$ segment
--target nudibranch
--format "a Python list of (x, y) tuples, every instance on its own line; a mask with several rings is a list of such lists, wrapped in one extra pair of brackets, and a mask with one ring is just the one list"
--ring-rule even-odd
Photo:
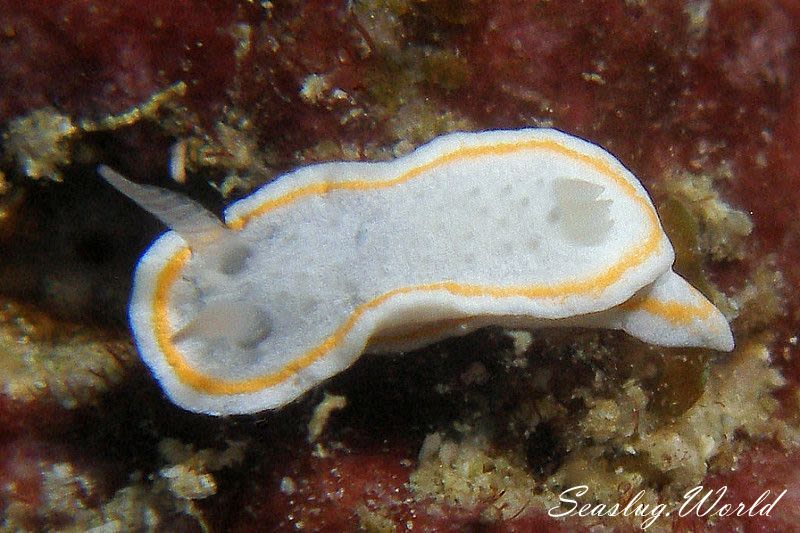
[(129, 311), (131, 326), (140, 354), (172, 401), (189, 410), (218, 415), (255, 412), (285, 405), (319, 383), (349, 367), (363, 352), (400, 352), (492, 324), (519, 329), (565, 326), (621, 329), (645, 342), (668, 346), (701, 346), (730, 352), (734, 343), (727, 320), (707, 299), (671, 269), (675, 255), (645, 188), (616, 158), (598, 146), (551, 128), (447, 134), (392, 162), (336, 162), (307, 166), (286, 174), (226, 208), (223, 222), (199, 205), (175, 192), (132, 183), (106, 166), (98, 169), (103, 178), (172, 228), (151, 246), (137, 266)]

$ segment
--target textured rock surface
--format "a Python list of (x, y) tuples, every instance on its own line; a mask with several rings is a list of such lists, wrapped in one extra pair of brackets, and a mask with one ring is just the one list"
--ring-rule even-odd
[[(728, 487), (731, 500), (753, 500), (765, 489), (789, 491), (769, 519), (661, 518), (659, 528), (784, 530), (798, 522), (797, 429), (800, 425), (800, 221), (800, 3), (795, 0), (601, 0), (570, 2), (395, 0), (257, 2), (13, 0), (0, 5), (0, 377), (0, 527), (11, 529), (279, 529), (463, 531), (586, 530), (597, 523), (626, 531), (638, 524), (620, 519), (555, 521), (545, 514), (555, 495), (570, 484), (589, 483), (595, 503), (624, 501), (641, 488), (647, 502), (677, 502), (691, 483)], [(657, 350), (616, 334), (557, 331), (533, 335), (491, 329), (404, 356), (362, 359), (355, 367), (283, 411), (236, 419), (211, 419), (180, 412), (163, 398), (126, 339), (124, 305), (135, 260), (160, 227), (99, 183), (92, 169), (102, 161), (143, 182), (170, 186), (169, 174), (187, 181), (181, 188), (213, 209), (296, 165), (326, 159), (389, 159), (447, 130), (550, 125), (602, 144), (629, 166), (650, 189), (678, 253), (678, 268), (730, 315), (740, 350), (728, 358), (700, 351)], [(309, 427), (324, 390), (345, 399)]]

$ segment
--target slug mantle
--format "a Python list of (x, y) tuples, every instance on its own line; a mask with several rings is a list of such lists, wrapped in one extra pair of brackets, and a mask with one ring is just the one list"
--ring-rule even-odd
[(734, 342), (727, 321), (711, 303), (670, 268), (675, 256), (647, 193), (637, 179), (606, 150), (583, 140), (549, 128), (446, 134), (404, 157), (385, 163), (342, 162), (311, 165), (285, 175), (225, 209), (225, 225), (199, 205), (177, 193), (135, 184), (105, 166), (98, 170), (105, 179), (172, 228), (152, 245), (137, 266), (129, 315), (138, 350), (172, 400), (186, 409), (217, 415), (254, 412), (280, 407), (353, 363), (364, 351), (389, 352), (408, 350), (492, 324), (515, 328), (573, 326), (621, 329), (645, 341), (668, 346), (704, 346), (729, 352)]

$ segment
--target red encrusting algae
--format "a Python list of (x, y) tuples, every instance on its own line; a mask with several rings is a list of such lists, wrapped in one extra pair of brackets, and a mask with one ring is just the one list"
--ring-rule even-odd
[[(0, 121), (5, 159), (0, 164), (4, 296), (34, 300), (39, 307), (58, 302), (60, 319), (79, 320), (88, 312), (124, 321), (116, 296), (143, 244), (156, 230), (131, 239), (129, 214), (116, 219), (117, 203), (105, 202), (90, 168), (109, 159), (121, 161), (124, 172), (153, 181), (166, 172), (166, 148), (177, 138), (186, 141), (190, 186), (202, 192), (204, 180), (248, 177), (227, 192), (250, 188), (279, 172), (306, 162), (347, 158), (385, 159), (452, 128), (510, 128), (545, 124), (602, 144), (644, 181), (659, 206), (677, 199), (665, 183), (677, 176), (701, 177), (735, 211), (749, 216), (754, 230), (741, 238), (742, 260), (700, 257), (700, 274), (733, 298), (755, 286), (755, 303), (743, 312), (768, 318), (755, 329), (733, 324), (756, 345), (769, 344), (770, 362), (747, 360), (744, 387), (766, 383), (753, 407), (778, 426), (797, 427), (800, 382), (800, 3), (795, 0), (598, 0), (592, 2), (91, 2), (87, 0), (12, 1), (0, 5)], [(206, 421), (168, 408), (154, 386), (140, 387), (141, 369), (124, 363), (101, 388), (79, 389), (78, 403), (68, 407), (53, 402), (47, 390), (12, 401), (0, 394), (0, 510), (11, 527), (102, 526), (115, 505), (129, 505), (133, 513), (164, 500), (166, 479), (154, 447), (163, 435), (222, 449), (226, 438), (251, 438), (256, 442), (243, 464), (211, 478), (214, 490), (209, 483), (195, 494), (209, 494), (202, 504), (173, 495), (161, 523), (187, 527), (205, 524), (244, 532), (301, 523), (309, 529), (579, 530), (596, 522), (549, 519), (535, 499), (577, 473), (608, 488), (640, 474), (652, 496), (680, 498), (666, 493), (675, 473), (660, 471), (642, 455), (628, 455), (623, 449), (637, 431), (648, 436), (681, 424), (725, 363), (705, 353), (655, 352), (623, 338), (582, 333), (543, 334), (517, 350), (496, 330), (449, 342), (405, 357), (363, 363), (326, 387), (348, 396), (348, 407), (332, 415), (332, 426), (316, 446), (305, 442), (305, 425), (316, 397), (256, 419)], [(756, 444), (745, 420), (720, 444), (704, 482), (708, 487), (729, 486), (731, 500), (754, 499), (761, 491), (789, 489), (770, 520), (688, 518), (672, 522), (673, 529), (790, 529), (797, 521), (797, 458), (789, 430)], [(21, 156), (49, 137), (17, 135), (10, 126), (44, 108), (74, 125), (59, 147), (67, 155), (45, 162), (64, 185), (33, 183)], [(75, 368), (35, 344), (42, 361), (50, 361), (48, 379), (68, 381), (63, 369)], [(59, 512), (55, 496), (84, 506), (83, 521)], [(141, 105), (182, 81), (184, 86), (167, 100), (141, 113)], [(678, 198), (687, 213), (715, 216), (688, 197)], [(164, 481), (161, 484), (124, 478), (137, 471)], [(477, 497), (476, 506), (453, 505), (455, 496)], [(440, 443), (432, 457), (417, 454), (432, 440)], [(189, 481), (212, 483), (200, 467)], [(496, 488), (499, 471), (517, 481)], [(100, 214), (94, 219), (80, 215), (81, 204)], [(686, 225), (705, 232), (702, 216)], [(480, 469), (452, 478), (458, 466)], [(105, 452), (92, 435), (115, 444)], [(112, 479), (98, 489), (80, 484)], [(441, 483), (440, 493), (426, 493), (431, 483)], [(785, 380), (772, 404), (772, 387)]]

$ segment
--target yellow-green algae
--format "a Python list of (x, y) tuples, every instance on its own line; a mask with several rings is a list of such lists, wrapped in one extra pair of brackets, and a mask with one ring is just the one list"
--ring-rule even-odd
[(737, 311), (737, 316), (733, 323), (734, 332), (738, 335), (745, 336), (761, 332), (768, 329), (770, 325), (784, 316), (786, 312), (786, 299), (784, 293), (787, 289), (783, 276), (776, 264), (777, 258), (773, 255), (768, 255), (754, 262), (752, 269), (743, 288), (732, 298)]
[(744, 211), (734, 208), (721, 198), (714, 184), (733, 178), (724, 167), (715, 172), (701, 174), (673, 171), (658, 187), (660, 193), (666, 197), (658, 205), (659, 216), (676, 252), (675, 268), (711, 300), (733, 323), (734, 330), (739, 338), (761, 331), (781, 316), (785, 308), (785, 285), (774, 256), (768, 255), (751, 263), (745, 286), (730, 298), (716, 288), (706, 274), (709, 262), (741, 262), (749, 252), (747, 239), (753, 230), (753, 223)]
[(71, 409), (97, 401), (101, 394), (120, 381), (137, 357), (129, 339), (120, 335), (109, 335), (106, 331), (54, 319), (43, 312), (7, 299), (0, 299), (0, 392), (9, 399), (23, 404), (33, 402), (54, 402), (64, 408)]
[(133, 125), (143, 120), (158, 121), (166, 130), (180, 130), (185, 128), (185, 121), (181, 117), (187, 111), (176, 104), (177, 99), (185, 94), (186, 86), (182, 81), (152, 95), (148, 100), (121, 113), (108, 115), (97, 120), (85, 119), (77, 120), (60, 112), (52, 107), (43, 107), (11, 120), (2, 135), (5, 157), (14, 160), (24, 176), (34, 179), (48, 178), (54, 181), (61, 181), (63, 177), (63, 169), (72, 163), (74, 144), (86, 133), (106, 132)]
[[(456, 424), (447, 437), (443, 432), (430, 433), (421, 447), (418, 468), (411, 475), (411, 488), (420, 504), (464, 508), (483, 508), (484, 519), (492, 521), (509, 519), (528, 509), (544, 510), (557, 504), (560, 491), (583, 483), (591, 488), (585, 501), (611, 503), (644, 489), (646, 502), (675, 504), (687, 489), (702, 481), (717, 456), (740, 444), (742, 436), (754, 438), (774, 438), (787, 445), (798, 442), (798, 430), (774, 418), (779, 404), (770, 394), (785, 383), (779, 372), (771, 367), (767, 347), (754, 341), (738, 348), (734, 354), (712, 366), (699, 398), (680, 413), (665, 418), (650, 408), (654, 397), (663, 391), (648, 391), (645, 384), (652, 369), (627, 357), (651, 357), (640, 344), (616, 362), (632, 370), (625, 380), (598, 370), (592, 384), (577, 386), (565, 397), (555, 399), (547, 382), (537, 391), (538, 376), (527, 373), (522, 379), (531, 387), (531, 399), (521, 404), (507, 417), (497, 411), (491, 401), (484, 412), (468, 413), (468, 421)], [(531, 469), (523, 443), (543, 424), (558, 428), (559, 463), (549, 475), (541, 476)], [(605, 352), (594, 334), (575, 334), (571, 340), (562, 333), (547, 333), (546, 350), (557, 352), (569, 345), (575, 357), (581, 357), (580, 352)], [(534, 370), (538, 375), (570, 371), (569, 362), (557, 356), (548, 366)], [(504, 423), (512, 429), (511, 448), (497, 447), (493, 433)], [(604, 525), (622, 525), (611, 518)]]
[(715, 261), (733, 261), (742, 260), (746, 253), (746, 240), (753, 230), (753, 224), (747, 213), (733, 207), (724, 200), (714, 186), (716, 182), (727, 178), (723, 169), (714, 174), (704, 173), (697, 174), (676, 172), (662, 182), (661, 186), (669, 197), (665, 207), (670, 210), (683, 210), (673, 216), (682, 218), (685, 227), (679, 229), (683, 238), (691, 241), (692, 251)]
[(45, 107), (34, 111), (11, 121), (2, 136), (5, 155), (15, 160), (25, 176), (35, 179), (47, 178), (59, 182), (62, 178), (61, 169), (69, 165), (72, 159), (72, 143), (80, 131), (71, 118), (50, 107)]
[[(401, 16), (421, 7), (412, 2), (402, 0), (395, 2), (354, 2), (352, 11), (369, 35), (376, 49), (366, 49), (364, 55), (369, 58), (365, 79), (367, 97), (354, 98), (340, 88), (331, 86), (323, 74), (310, 72), (299, 92), (303, 100), (337, 114), (342, 125), (359, 117), (377, 123), (385, 123), (389, 141), (352, 150), (327, 141), (296, 154), (294, 158), (297, 163), (337, 159), (358, 159), (384, 160), (406, 153), (417, 145), (449, 131), (476, 129), (474, 123), (425, 96), (420, 88), (427, 85), (450, 91), (461, 87), (468, 77), (468, 66), (457, 50), (430, 46), (406, 46)], [(181, 166), (191, 173), (210, 168), (224, 173), (223, 179), (216, 187), (226, 197), (251, 190), (275, 175), (270, 169), (273, 158), (269, 146), (259, 146), (254, 126), (246, 110), (229, 105), (211, 131), (206, 131), (199, 120), (181, 101), (187, 90), (187, 84), (181, 81), (156, 92), (143, 102), (119, 113), (93, 118), (70, 117), (50, 107), (35, 110), (12, 121), (3, 134), (5, 156), (16, 163), (23, 175), (36, 179), (46, 177), (57, 181), (63, 179), (63, 170), (71, 164), (81, 146), (79, 142), (85, 134), (109, 132), (130, 127), (144, 121), (155, 124), (166, 134), (172, 136), (186, 148)], [(437, 18), (453, 23), (470, 21), (473, 5), (459, 7), (446, 2), (435, 2), (428, 6)], [(229, 31), (237, 43), (235, 54), (238, 73), (252, 50), (252, 27), (240, 23)], [(232, 95), (237, 93), (238, 74), (233, 81)], [(82, 154), (90, 159), (96, 155)]]
[(475, 129), (476, 125), (468, 119), (425, 95), (423, 91), (426, 85), (446, 90), (453, 90), (462, 87), (468, 78), (468, 65), (457, 49), (427, 45), (409, 45), (406, 40), (402, 17), (422, 5), (408, 1), (385, 2), (378, 0), (353, 3), (354, 14), (368, 33), (376, 48), (370, 52), (374, 56), (364, 77), (371, 101), (367, 111), (370, 117), (384, 117), (389, 120), (387, 131), (398, 142), (411, 143), (405, 151), (436, 136), (450, 131)]
[[(186, 83), (181, 81), (153, 94), (144, 102), (134, 106), (119, 114), (110, 114), (97, 120), (85, 119), (80, 121), (81, 129), (86, 132), (112, 131), (124, 127), (130, 126), (139, 122), (144, 119), (160, 123), (165, 127), (172, 125), (170, 119), (170, 114), (180, 115), (186, 112), (178, 103), (179, 98), (186, 94)], [(179, 123), (176, 127), (182, 127)]]
[(371, 51), (372, 57), (364, 76), (367, 94), (358, 100), (341, 89), (331, 85), (327, 77), (314, 73), (309, 74), (298, 93), (309, 104), (327, 108), (329, 112), (336, 114), (343, 125), (357, 117), (368, 117), (369, 122), (382, 123), (385, 140), (363, 146), (341, 145), (330, 140), (324, 140), (295, 155), (296, 163), (335, 160), (386, 160), (406, 154), (416, 146), (442, 134), (453, 131), (467, 131), (476, 129), (476, 124), (458, 112), (442, 107), (439, 103), (423, 94), (422, 85), (431, 84), (450, 89), (457, 88), (466, 78), (465, 62), (455, 52), (427, 47), (404, 47), (399, 40), (384, 36), (400, 23), (389, 11), (369, 11), (365, 5), (356, 4), (355, 12), (367, 31), (372, 34), (377, 48)]
[[(142, 103), (116, 114), (110, 114), (94, 119), (87, 118), (79, 119), (62, 114), (52, 107), (41, 108), (12, 120), (2, 135), (5, 158), (15, 162), (22, 175), (33, 179), (48, 178), (54, 181), (61, 181), (65, 169), (78, 157), (85, 163), (95, 163), (96, 154), (80, 152), (84, 147), (79, 141), (87, 134), (107, 133), (133, 126), (142, 122), (154, 123), (167, 135), (172, 136), (185, 144), (185, 157), (181, 164), (187, 170), (195, 172), (205, 168), (223, 169), (231, 179), (218, 187), (226, 197), (237, 189), (249, 190), (255, 185), (248, 182), (253, 176), (262, 177), (268, 174), (264, 156), (259, 150), (253, 137), (253, 128), (247, 117), (234, 110), (228, 110), (224, 121), (218, 122), (213, 132), (207, 132), (200, 125), (200, 120), (180, 102), (187, 89), (186, 82), (177, 82), (151, 95)], [(10, 186), (4, 186), (0, 194), (6, 193)], [(7, 184), (3, 174), (0, 184)]]
[(113, 532), (134, 531), (164, 531), (176, 517), (185, 516), (190, 518), (201, 531), (211, 531), (210, 527), (195, 502), (215, 494), (218, 489), (213, 473), (239, 464), (243, 461), (246, 444), (242, 442), (230, 442), (224, 450), (209, 449), (195, 450), (193, 446), (174, 439), (163, 439), (159, 445), (161, 468), (147, 475), (138, 471), (131, 474), (129, 484), (115, 492), (110, 498), (103, 500), (101, 492), (102, 481), (82, 467), (70, 462), (41, 462), (39, 466), (43, 482), (41, 503), (32, 502), (12, 483), (0, 487), (0, 497), (6, 504), (0, 527), (1, 531), (27, 531), (32, 523), (65, 533), (91, 531)]
[(333, 413), (346, 407), (347, 403), (346, 397), (339, 395), (335, 395), (325, 392), (323, 399), (315, 408), (312, 417), (308, 424), (308, 431), (307, 440), (311, 443), (317, 441), (322, 434), (328, 421)]
[(369, 533), (393, 533), (397, 531), (397, 527), (391, 517), (391, 510), (370, 510), (366, 505), (362, 504), (355, 509), (359, 520), (359, 530)]

